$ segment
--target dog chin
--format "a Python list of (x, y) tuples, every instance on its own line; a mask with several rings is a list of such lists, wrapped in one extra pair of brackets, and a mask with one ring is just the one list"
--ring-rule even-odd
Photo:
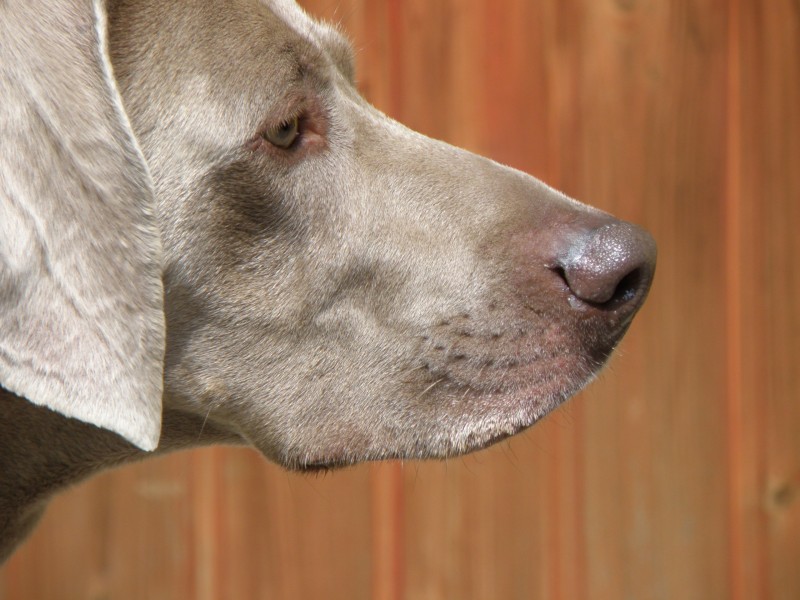
[[(384, 460), (406, 460), (447, 459), (483, 449), (514, 436), (532, 426), (578, 392), (594, 378), (594, 373), (587, 376), (585, 370), (576, 367), (574, 377), (562, 378), (564, 373), (553, 373), (548, 382), (520, 384), (502, 391), (486, 392), (469, 388), (461, 389), (457, 395), (453, 393), (439, 394), (428, 399), (432, 406), (440, 405), (427, 418), (376, 436), (362, 432), (343, 434), (336, 440), (309, 444), (308, 448), (297, 448), (284, 452), (278, 462), (286, 468), (297, 472), (314, 474), (339, 469), (360, 463)], [(462, 409), (456, 415), (452, 409), (458, 406)]]

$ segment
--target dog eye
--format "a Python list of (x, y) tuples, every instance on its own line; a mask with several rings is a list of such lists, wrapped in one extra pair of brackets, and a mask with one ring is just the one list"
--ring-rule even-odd
[(300, 122), (299, 117), (295, 117), (282, 123), (276, 127), (268, 130), (263, 135), (264, 139), (275, 146), (284, 149), (290, 148), (300, 134)]

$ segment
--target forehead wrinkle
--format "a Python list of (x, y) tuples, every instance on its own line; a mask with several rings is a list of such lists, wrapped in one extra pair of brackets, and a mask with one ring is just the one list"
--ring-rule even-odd
[(271, 11), (289, 28), (310, 44), (333, 60), (338, 69), (351, 79), (353, 75), (355, 60), (353, 48), (349, 40), (338, 27), (325, 22), (315, 20), (301, 7), (293, 0), (262, 0)]
[(272, 48), (272, 56), (270, 60), (269, 68), (265, 70), (270, 80), (269, 84), (256, 86), (253, 97), (255, 110), (260, 116), (267, 115), (267, 122), (276, 119), (281, 120), (286, 119), (289, 114), (297, 111), (311, 93), (324, 94), (331, 85), (329, 74), (329, 61), (323, 51), (293, 30), (289, 30), (287, 36)]
[(287, 78), (294, 83), (308, 82), (309, 79), (322, 81), (327, 67), (327, 61), (323, 52), (315, 46), (308, 44), (305, 38), (286, 40), (279, 48), (278, 52), (284, 64), (288, 65)]
[(323, 43), (327, 48), (329, 56), (333, 59), (339, 69), (348, 79), (352, 81), (355, 75), (355, 53), (352, 45), (349, 39), (336, 26), (326, 25), (326, 29), (328, 34)]
[(262, 3), (266, 5), (284, 24), (292, 29), (301, 36), (318, 44), (318, 32), (314, 30), (321, 29), (322, 26), (308, 15), (294, 0), (262, 0)]

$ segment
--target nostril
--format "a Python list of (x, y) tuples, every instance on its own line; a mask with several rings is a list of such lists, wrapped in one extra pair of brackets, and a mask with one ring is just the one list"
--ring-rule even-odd
[(565, 270), (562, 266), (558, 265), (550, 268), (552, 272), (554, 272), (569, 288), (569, 283), (567, 279)]
[(604, 226), (581, 237), (569, 250), (564, 260), (553, 269), (566, 283), (576, 298), (590, 304), (616, 307), (643, 298), (650, 284), (655, 267), (656, 249), (652, 237), (642, 229), (624, 222), (616, 222)]
[(642, 278), (642, 273), (641, 269), (635, 269), (623, 277), (618, 284), (612, 296), (609, 301), (614, 302), (626, 302), (634, 299), (641, 286)]
[(607, 305), (612, 304), (616, 305), (633, 300), (642, 287), (643, 276), (641, 269), (635, 269), (631, 272), (623, 276), (615, 287), (605, 286), (601, 289), (587, 289), (587, 285), (579, 285), (585, 282), (577, 282), (574, 272), (571, 283), (564, 268), (560, 267), (555, 267), (551, 269), (566, 285), (575, 296), (585, 302), (595, 305)]

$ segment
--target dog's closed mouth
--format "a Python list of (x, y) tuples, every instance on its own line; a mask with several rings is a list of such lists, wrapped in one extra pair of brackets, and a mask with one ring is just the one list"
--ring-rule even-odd
[(307, 463), (298, 465), (295, 469), (298, 472), (311, 475), (318, 474), (324, 474), (330, 471), (352, 465), (352, 463), (334, 462), (326, 462), (321, 462)]

